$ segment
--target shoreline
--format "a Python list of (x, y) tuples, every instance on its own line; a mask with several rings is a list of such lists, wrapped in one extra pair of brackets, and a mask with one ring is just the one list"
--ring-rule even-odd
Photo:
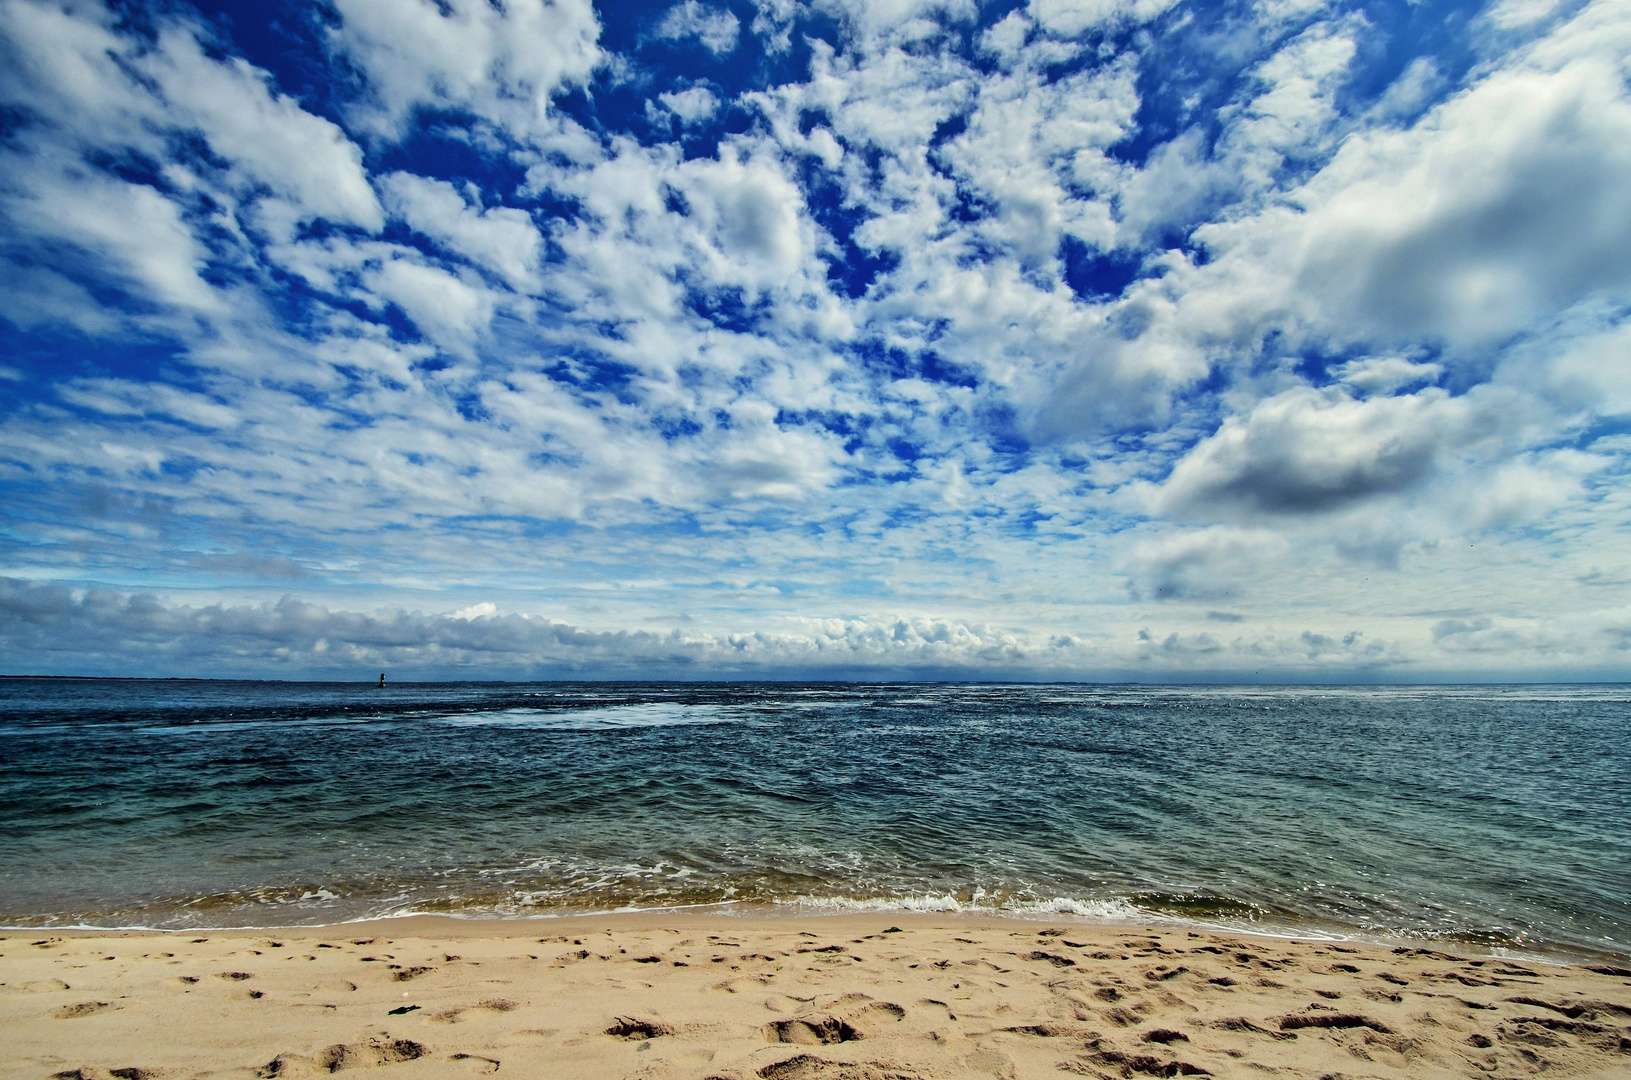
[(1197, 1075), (1319, 1077), (1520, 1076), (1607, 1077), (1631, 1072), (1631, 967), (1566, 965), (1462, 955), (1444, 949), (1213, 932), (1148, 923), (1114, 926), (1069, 919), (1010, 919), (977, 913), (707, 914), (692, 911), (581, 914), (518, 921), (413, 915), (335, 925), (228, 931), (0, 931), (0, 1075), (61, 1078), (308, 1077), (356, 1067), (390, 1066), (389, 1080), (481, 1073), (671, 1080), (933, 1080), (1073, 1074), (1104, 1077)]
[(661, 920), (669, 924), (689, 918), (727, 922), (875, 918), (971, 919), (1027, 925), (1051, 923), (1093, 930), (1158, 929), (1308, 943), (1355, 944), (1378, 948), (1430, 948), (1483, 959), (1502, 959), (1564, 967), (1594, 965), (1631, 966), (1631, 951), (1546, 944), (1494, 945), (1463, 937), (1402, 933), (1370, 933), (1361, 928), (1311, 923), (1301, 926), (1285, 922), (1244, 925), (1132, 910), (1127, 916), (1087, 915), (1065, 911), (997, 909), (972, 905), (941, 909), (866, 904), (838, 905), (725, 901), (649, 908), (575, 909), (510, 914), (419, 911), (368, 915), (328, 922), (174, 926), (20, 923), (0, 923), (0, 934), (270, 934), (293, 935), (412, 924), (419, 920), (443, 921), (450, 926), (491, 926), (492, 930), (555, 926), (577, 920)]

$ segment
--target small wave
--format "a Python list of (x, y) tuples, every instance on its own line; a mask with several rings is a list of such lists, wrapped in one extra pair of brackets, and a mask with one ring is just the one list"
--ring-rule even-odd
[(980, 913), (1010, 917), (1071, 916), (1109, 923), (1149, 921), (1156, 914), (1119, 899), (1085, 899), (1062, 897), (1039, 899), (988, 899), (978, 893), (968, 899), (949, 894), (929, 894), (879, 897), (803, 896), (772, 900), (773, 905), (842, 912), (961, 913)]
[(583, 709), (557, 710), (520, 708), (463, 714), (444, 718), (442, 722), (456, 726), (514, 727), (566, 731), (584, 731), (720, 723), (739, 719), (732, 713), (717, 706), (657, 702)]
[(358, 716), (346, 716), (247, 718), (240, 720), (199, 721), (155, 726), (144, 726), (133, 728), (133, 733), (139, 735), (196, 735), (214, 732), (243, 732), (259, 728), (289, 729), (299, 727), (345, 727), (364, 726), (390, 718), (376, 715)]
[(1182, 911), (1163, 903), (1151, 903), (1152, 895), (1106, 898), (995, 896), (980, 889), (968, 896), (929, 894), (865, 897), (808, 895), (770, 900), (770, 907), (797, 912), (936, 914), (969, 914), (1014, 919), (1045, 919), (1068, 918), (1103, 925), (1165, 925), (1277, 938), (1343, 941), (1363, 936), (1367, 940), (1394, 942), (1397, 936), (1389, 934), (1362, 935), (1358, 928), (1340, 928), (1294, 917), (1266, 919), (1254, 906), (1223, 899), (1206, 911)]

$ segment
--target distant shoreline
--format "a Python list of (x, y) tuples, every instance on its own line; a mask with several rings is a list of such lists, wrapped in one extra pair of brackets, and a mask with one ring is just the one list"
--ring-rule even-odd
[(1056, 912), (1026, 912), (982, 907), (948, 910), (878, 907), (822, 909), (800, 904), (733, 903), (728, 902), (665, 907), (602, 909), (563, 909), (512, 914), (411, 911), (323, 922), (173, 926), (20, 922), (0, 924), (0, 934), (40, 934), (91, 937), (152, 934), (173, 937), (226, 934), (319, 937), (357, 932), (480, 937), (507, 937), (589, 923), (639, 929), (662, 925), (816, 922), (837, 925), (844, 921), (877, 919), (1011, 925), (1020, 929), (1059, 924), (1086, 933), (1108, 933), (1137, 928), (1173, 933), (1188, 932), (1317, 945), (1361, 946), (1380, 949), (1432, 949), (1474, 960), (1506, 959), (1558, 967), (1631, 964), (1631, 952), (1533, 945), (1500, 946), (1459, 938), (1367, 933), (1362, 928), (1333, 925), (1267, 924), (1257, 927), (1145, 912), (1146, 918), (1095, 917)]

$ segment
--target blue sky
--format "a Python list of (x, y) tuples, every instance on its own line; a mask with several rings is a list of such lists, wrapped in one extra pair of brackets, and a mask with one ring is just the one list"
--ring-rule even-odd
[(1631, 677), (1631, 2), (1192, 2), (1168, 0), (607, 4), (570, 0), (334, 0), (326, 5), (0, 0), (0, 644), (12, 673), (400, 677), (842, 677), (1378, 680)]

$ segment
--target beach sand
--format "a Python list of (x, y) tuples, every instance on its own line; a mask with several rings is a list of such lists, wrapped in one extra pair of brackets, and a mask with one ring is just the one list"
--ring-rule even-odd
[(1631, 971), (1545, 965), (1425, 950), (1153, 928), (1011, 921), (962, 915), (771, 918), (645, 914), (498, 922), (419, 917), (324, 928), (174, 934), (8, 931), (0, 941), (0, 1071), (5, 1077), (302, 1077), (354, 1070), (386, 1080), (492, 1073), (518, 1077), (776, 1080), (911, 1080), (915, 1078), (1088, 1076), (1343, 1077), (1631, 1077)]

